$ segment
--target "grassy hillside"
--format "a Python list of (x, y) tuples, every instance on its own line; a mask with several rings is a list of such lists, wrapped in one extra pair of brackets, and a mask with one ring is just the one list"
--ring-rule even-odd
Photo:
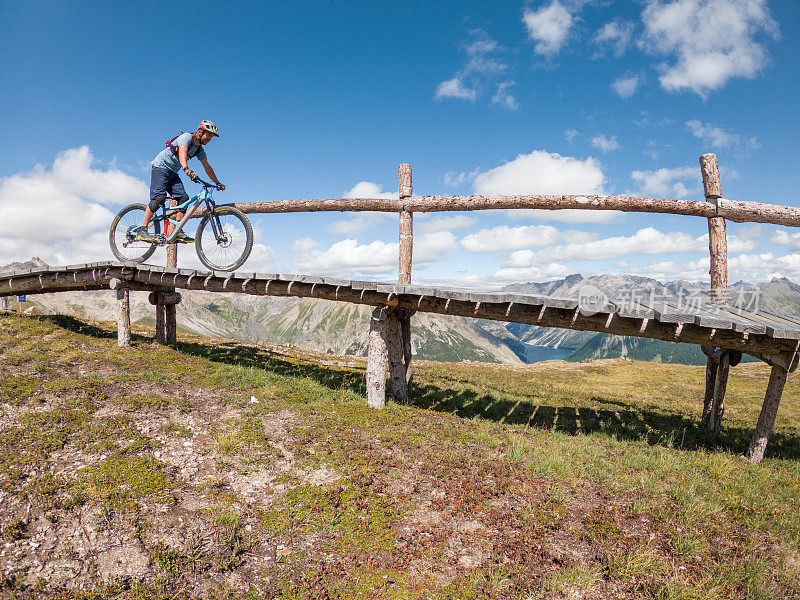
[(732, 369), (724, 432), (718, 439), (697, 428), (705, 369), (634, 361), (558, 362), (524, 366), (417, 363), (414, 401), (375, 412), (365, 407), (362, 358), (327, 356), (184, 336), (174, 349), (135, 336), (133, 349), (118, 349), (112, 326), (63, 317), (30, 317), (0, 312), (0, 595), (11, 598), (139, 599), (370, 598), (800, 598), (800, 388), (790, 375), (767, 459), (755, 467), (740, 460), (759, 410), (768, 375), (767, 367), (752, 363)]

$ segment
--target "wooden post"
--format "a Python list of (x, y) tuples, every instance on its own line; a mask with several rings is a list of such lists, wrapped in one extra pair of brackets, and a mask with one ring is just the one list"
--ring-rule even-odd
[[(164, 307), (165, 327), (165, 335), (167, 344), (173, 344), (176, 342), (177, 318), (176, 303), (170, 304), (166, 303)], [(177, 268), (177, 258), (178, 246), (177, 241), (167, 245), (166, 260), (166, 266), (169, 268)], [(172, 208), (177, 205), (177, 200), (173, 199), (169, 201)], [(165, 236), (167, 233), (167, 223), (165, 223)]]
[[(176, 241), (167, 245), (166, 254), (166, 266), (173, 268), (177, 267), (177, 253), (178, 245)], [(169, 225), (165, 220), (164, 227), (164, 235), (168, 237), (168, 231)], [(171, 198), (170, 203), (170, 207), (173, 207), (177, 205), (177, 200)]]
[(718, 358), (713, 353), (716, 348), (705, 346), (700, 347), (707, 356), (706, 379), (704, 403), (701, 422), (702, 426), (708, 429), (712, 408), (717, 377), (718, 363)]
[(150, 293), (148, 298), (150, 303), (156, 306), (156, 341), (172, 343), (176, 342), (176, 320), (175, 316), (176, 306), (181, 300), (181, 294), (173, 291), (158, 291)]
[(406, 371), (404, 361), (403, 344), (399, 316), (399, 311), (396, 309), (386, 309), (386, 320), (384, 326), (388, 360), (389, 371), (392, 384), (392, 396), (397, 400), (404, 400), (408, 397), (406, 381)]
[(713, 397), (712, 404), (709, 411), (709, 417), (707, 429), (715, 434), (719, 434), (721, 430), (721, 423), (724, 413), (724, 400), (729, 373), (730, 365), (730, 356), (729, 351), (724, 351), (721, 356), (716, 370), (716, 374), (713, 389)]
[(782, 393), (787, 377), (787, 370), (775, 364), (772, 368), (761, 412), (748, 449), (744, 457), (752, 463), (758, 463), (763, 459), (770, 434), (773, 428)]
[(117, 309), (118, 341), (118, 347), (131, 347), (131, 328), (130, 311), (129, 290), (127, 286), (124, 282), (118, 279), (111, 279), (109, 286), (116, 291)]
[(401, 334), (401, 338), (403, 349), (403, 360), (405, 372), (406, 390), (407, 397), (411, 396), (413, 392), (412, 350), (411, 339), (411, 317), (416, 312), (409, 310), (403, 310), (399, 319)]
[(386, 309), (377, 308), (373, 311), (371, 319), (368, 346), (366, 380), (368, 406), (372, 408), (381, 409), (385, 407), (385, 392), (387, 361), (387, 349), (385, 336), (386, 316)]
[[(710, 268), (711, 286), (711, 300), (723, 304), (727, 302), (727, 247), (725, 218), (718, 216), (708, 218), (709, 236)], [(722, 196), (720, 178), (716, 154), (704, 154), (699, 158), (706, 201), (717, 207), (718, 201)]]
[[(401, 209), (400, 216), (399, 241), (399, 284), (411, 284), (411, 280), (413, 249), (413, 212)], [(413, 388), (413, 377), (411, 347), (411, 328), (410, 319), (412, 311), (403, 311), (399, 316), (399, 324), (403, 354), (403, 361), (405, 373), (405, 387), (406, 397), (411, 395)], [(412, 168), (410, 164), (400, 164), (398, 168), (399, 190), (399, 198), (402, 205), (404, 200), (413, 196)]]
[(165, 324), (166, 318), (165, 305), (160, 301), (155, 304), (156, 315), (155, 336), (155, 341), (164, 343), (165, 339)]

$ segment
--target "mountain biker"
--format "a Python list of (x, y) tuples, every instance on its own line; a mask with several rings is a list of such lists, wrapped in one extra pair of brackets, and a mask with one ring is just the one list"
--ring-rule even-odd
[[(196, 178), (195, 172), (188, 167), (188, 159), (195, 157), (200, 160), (209, 178), (216, 184), (216, 188), (221, 191), (226, 187), (220, 183), (207, 159), (206, 153), (203, 147), (215, 137), (219, 136), (217, 126), (209, 120), (203, 120), (194, 133), (183, 133), (169, 142), (167, 147), (156, 156), (151, 164), (150, 202), (146, 209), (142, 225), (136, 231), (136, 239), (148, 242), (156, 241), (154, 235), (146, 230), (154, 214), (165, 202), (167, 195), (174, 197), (180, 204), (190, 199), (177, 172), (182, 169), (193, 182)], [(176, 242), (191, 243), (195, 240), (181, 231), (176, 237)], [(183, 218), (183, 212), (178, 212), (174, 218), (179, 221)], [(169, 235), (166, 222), (164, 235)]]

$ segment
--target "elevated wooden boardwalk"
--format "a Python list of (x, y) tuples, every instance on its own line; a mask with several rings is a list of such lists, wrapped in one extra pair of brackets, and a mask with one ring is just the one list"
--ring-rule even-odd
[(245, 272), (214, 272), (105, 261), (100, 262), (0, 273), (0, 296), (48, 293), (75, 290), (108, 290), (114, 279), (125, 283), (128, 289), (155, 292), (179, 289), (242, 293), (253, 295), (308, 297), (382, 307), (605, 333), (721, 347), (750, 354), (770, 364), (777, 364), (791, 370), (797, 365), (795, 355), (800, 339), (800, 319), (728, 305), (722, 306), (706, 301), (694, 302), (690, 305), (661, 297), (649, 303), (645, 297), (633, 303), (610, 300), (600, 305), (582, 303), (579, 299), (342, 279), (304, 275)]

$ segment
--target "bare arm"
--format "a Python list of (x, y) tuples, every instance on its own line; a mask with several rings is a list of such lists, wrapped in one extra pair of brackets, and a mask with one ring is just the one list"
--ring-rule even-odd
[(178, 145), (178, 156), (180, 164), (186, 174), (189, 178), (193, 180), (196, 174), (188, 167), (188, 147), (185, 145)]
[(207, 160), (208, 159), (200, 159), (207, 174), (212, 181), (217, 184), (217, 188), (220, 190), (224, 190), (225, 186), (219, 182), (217, 178), (213, 169)]

